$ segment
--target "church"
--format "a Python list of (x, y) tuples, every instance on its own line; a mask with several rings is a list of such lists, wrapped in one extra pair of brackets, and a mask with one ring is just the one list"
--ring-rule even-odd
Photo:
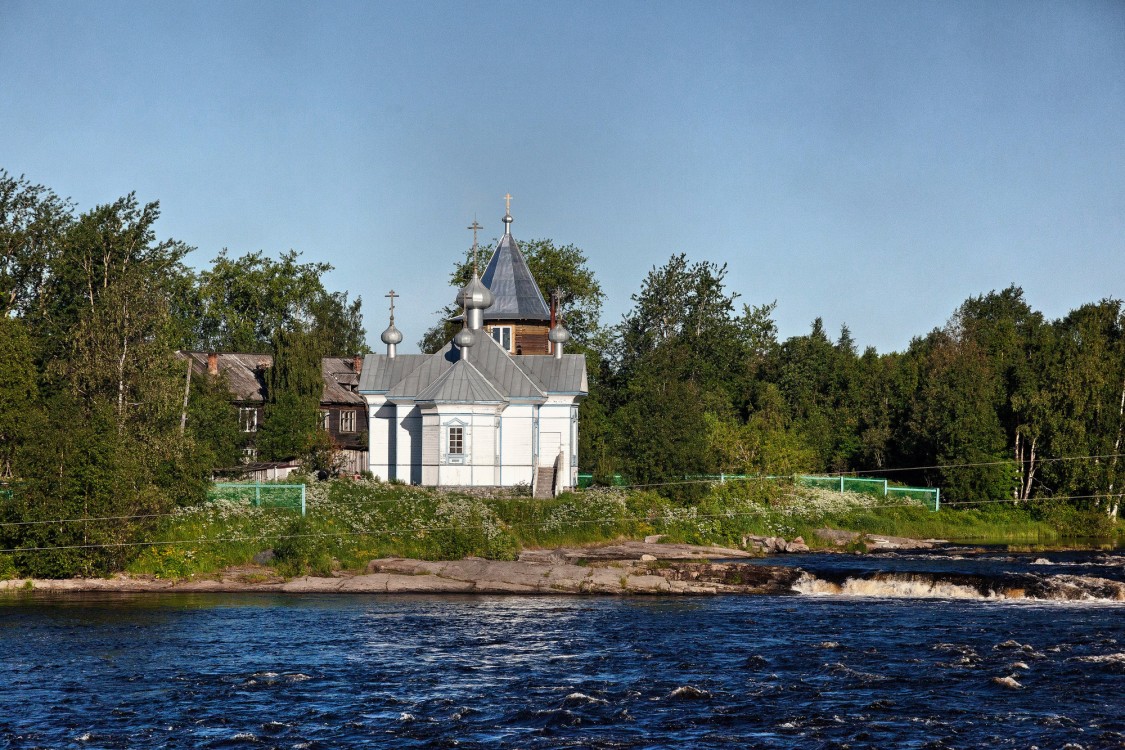
[(368, 404), (369, 471), (380, 478), (428, 486), (483, 487), (527, 485), (536, 497), (549, 497), (578, 484), (578, 405), (588, 390), (585, 355), (563, 353), (570, 336), (554, 303), (549, 308), (511, 231), (510, 195), (504, 219), (504, 231), (481, 276), (474, 262), (473, 276), (457, 294), (456, 303), (462, 310), (462, 327), (444, 347), (432, 354), (396, 354), (404, 335), (394, 325), (394, 292), (391, 296), (390, 326), (380, 335), (387, 352), (364, 357), (358, 391)]

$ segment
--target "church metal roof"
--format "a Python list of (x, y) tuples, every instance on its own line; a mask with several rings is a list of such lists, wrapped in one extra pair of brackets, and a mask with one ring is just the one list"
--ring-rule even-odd
[(482, 312), (485, 321), (510, 320), (550, 321), (550, 311), (515, 240), (510, 233), (505, 233), (499, 242), (482, 276), (482, 282), (491, 292), (494, 298), (492, 306)]
[(540, 355), (522, 356), (514, 358), (515, 363), (525, 372), (533, 376), (541, 383), (545, 392), (573, 394), (588, 392), (585, 356), (581, 354), (569, 354), (558, 359), (548, 355)]
[(504, 403), (508, 400), (468, 361), (459, 360), (417, 395), (415, 400), (419, 402), (444, 403)]
[[(480, 393), (483, 402), (510, 401), (543, 402), (549, 394), (582, 394), (588, 391), (584, 355), (568, 354), (559, 359), (546, 355), (512, 356), (490, 337), (480, 336), (476, 344), (469, 349), (469, 360), (461, 360), (459, 349), (451, 342), (433, 355), (399, 355), (392, 359), (383, 354), (366, 355), (359, 387), (361, 393), (384, 394), (392, 401), (435, 401), (434, 394), (442, 396), (441, 401), (462, 393), (460, 389), (471, 388), (464, 374), (449, 381), (451, 371), (464, 361), (487, 385), (500, 399)], [(438, 387), (438, 381), (449, 384)]]
[(420, 354), (400, 354), (393, 358), (384, 355), (368, 354), (365, 358), (360, 377), (359, 391), (373, 393), (384, 393), (405, 378), (426, 361), (432, 355)]

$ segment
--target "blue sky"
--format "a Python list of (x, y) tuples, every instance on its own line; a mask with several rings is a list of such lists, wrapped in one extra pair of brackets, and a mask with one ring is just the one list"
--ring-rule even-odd
[(190, 262), (203, 266), (225, 246), (233, 253), (294, 250), (337, 267), (325, 284), (363, 297), (371, 344), (386, 324), (384, 293), (392, 287), (401, 294), (396, 317), (410, 350), (454, 292), (445, 284), (455, 258), (472, 242), (466, 227), (476, 214), (490, 239), (502, 232), (503, 194), (511, 192), (516, 239), (548, 238), (582, 247), (607, 294), (606, 322), (619, 321), (647, 270), (677, 252), (729, 265), (729, 285), (751, 304), (774, 301), (781, 335), (803, 334), (818, 315), (834, 333), (846, 322), (858, 343), (891, 352), (945, 321), (966, 297), (1019, 283), (1033, 306), (1054, 318), (1085, 302), (1125, 295), (1125, 2), (893, 2), (243, 3), (1, 2), (0, 13), (0, 166), (71, 197), (85, 210), (135, 190), (141, 200), (161, 201), (160, 233), (196, 246)]

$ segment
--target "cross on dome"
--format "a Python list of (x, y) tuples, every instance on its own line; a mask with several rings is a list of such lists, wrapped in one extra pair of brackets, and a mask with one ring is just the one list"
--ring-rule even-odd
[(483, 228), (474, 216), (474, 222), (467, 228), (473, 231), (473, 261), (474, 275), (477, 275), (478, 263), (478, 239), (477, 235), (478, 231)]
[(402, 295), (397, 294), (392, 288), (389, 293), (384, 296), (390, 299), (390, 319), (392, 326), (394, 322), (394, 314), (395, 298)]

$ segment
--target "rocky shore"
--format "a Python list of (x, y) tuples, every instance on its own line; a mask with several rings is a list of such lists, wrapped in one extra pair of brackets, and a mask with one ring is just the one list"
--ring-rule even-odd
[(672, 544), (630, 542), (593, 548), (527, 551), (517, 561), (495, 561), (476, 558), (436, 562), (397, 558), (372, 560), (363, 574), (341, 572), (329, 577), (303, 577), (286, 580), (277, 576), (271, 568), (257, 566), (229, 569), (216, 577), (174, 581), (122, 574), (111, 578), (1, 581), (0, 591), (93, 592), (233, 593), (238, 592), (318, 593), (353, 593), (568, 594), (655, 594), (710, 595), (725, 593), (758, 594), (790, 593), (801, 572), (798, 568), (709, 561), (713, 559), (737, 559), (757, 556), (744, 550)]
[[(748, 537), (742, 540), (742, 549), (665, 543), (657, 535), (642, 541), (630, 541), (587, 547), (524, 551), (515, 562), (470, 558), (454, 561), (427, 561), (399, 558), (373, 559), (362, 573), (340, 571), (332, 576), (283, 579), (271, 567), (256, 565), (228, 569), (215, 576), (178, 580), (123, 574), (108, 578), (0, 580), (0, 591), (219, 593), (254, 592), (303, 593), (338, 593), (585, 594), (668, 594), (689, 595), (790, 593), (804, 572), (798, 567), (739, 563), (738, 559), (759, 558), (766, 554), (808, 552), (809, 548), (800, 537), (788, 541), (779, 537)], [(839, 546), (860, 541), (870, 550), (934, 547), (937, 541), (859, 535), (855, 533), (823, 529), (816, 535)]]

